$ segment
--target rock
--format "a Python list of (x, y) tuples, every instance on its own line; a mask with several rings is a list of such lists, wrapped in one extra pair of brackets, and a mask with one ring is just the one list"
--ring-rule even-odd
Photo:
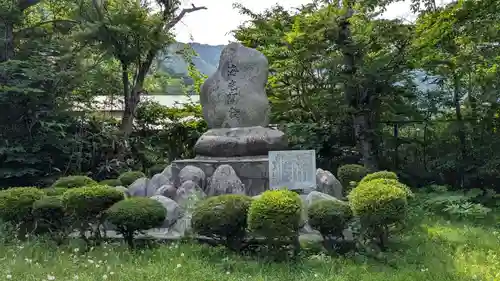
[(219, 166), (214, 172), (211, 178), (210, 182), (206, 191), (208, 196), (214, 196), (226, 194), (245, 194), (245, 187), (237, 175), (233, 168), (229, 165), (224, 164)]
[(155, 195), (158, 189), (163, 186), (169, 184), (170, 184), (170, 179), (166, 177), (161, 173), (157, 174), (156, 174), (148, 181), (147, 186), (146, 195), (147, 197)]
[(195, 166), (192, 166), (188, 165), (181, 169), (178, 176), (178, 181), (175, 186), (181, 186), (184, 182), (189, 181), (187, 180), (192, 181), (196, 184), (202, 189), (204, 189), (206, 185), (206, 177), (204, 171), (199, 168)]
[(151, 197), (151, 198), (161, 203), (166, 210), (167, 214), (163, 224), (161, 227), (163, 228), (167, 228), (171, 226), (181, 217), (182, 217), (183, 213), (179, 205), (173, 200), (164, 196), (159, 195), (155, 195)]
[(304, 222), (301, 227), (301, 233), (312, 234), (318, 234), (319, 232), (313, 229), (312, 228), (307, 221), (308, 218), (307, 211), (311, 205), (315, 202), (319, 200), (335, 200), (339, 201), (340, 200), (330, 195), (320, 192), (316, 191), (312, 191), (307, 195), (301, 195), (301, 198), (303, 202), (303, 209), (302, 218)]
[(170, 180), (170, 183), (173, 183), (172, 176), (172, 166), (171, 164), (169, 165), (163, 170), (161, 174)]
[(200, 137), (196, 143), (194, 148), (197, 155), (221, 157), (248, 156), (267, 155), (270, 150), (283, 150), (287, 148), (288, 143), (285, 134), (281, 131), (258, 126), (253, 127), (237, 128), (229, 128), (213, 129), (209, 130)]
[(319, 201), (320, 200), (325, 200), (342, 201), (332, 196), (325, 193), (320, 192), (316, 191), (312, 191), (306, 196), (305, 201), (305, 207), (308, 208), (315, 202)]
[(177, 190), (173, 185), (169, 183), (160, 187), (160, 188), (156, 190), (155, 195), (161, 195), (174, 200), (176, 196)]
[(142, 177), (133, 182), (128, 188), (128, 194), (132, 197), (146, 197), (147, 195), (147, 187), (149, 180), (148, 178), (144, 177)]
[(180, 218), (179, 219), (175, 224), (171, 226), (170, 231), (171, 233), (182, 237), (183, 236), (185, 236), (191, 229), (191, 217), (190, 215), (186, 215)]
[(189, 210), (193, 209), (195, 204), (200, 200), (206, 196), (206, 195), (197, 184), (192, 181), (188, 180), (183, 183), (177, 190), (175, 200), (184, 210)]
[(326, 170), (318, 169), (317, 168), (316, 175), (316, 190), (323, 193), (336, 197), (337, 199), (341, 199), (343, 196), (342, 189), (343, 189), (341, 184), (339, 180), (330, 172)]
[(231, 43), (224, 48), (221, 54), (218, 67), (215, 73), (210, 76), (204, 83), (201, 88), (200, 97), (200, 102), (202, 106), (203, 114), (209, 128), (230, 128), (259, 126), (266, 127), (269, 123), (269, 114), (270, 108), (268, 99), (265, 90), (268, 73), (268, 62), (266, 57), (260, 52), (254, 49), (248, 48), (238, 43)]

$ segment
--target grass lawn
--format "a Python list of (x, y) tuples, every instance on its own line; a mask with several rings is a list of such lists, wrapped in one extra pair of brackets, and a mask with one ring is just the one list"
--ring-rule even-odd
[(80, 253), (77, 242), (57, 248), (49, 243), (34, 241), (0, 246), (0, 280), (17, 280), (21, 281), (38, 280), (172, 280), (176, 281), (235, 280), (353, 280), (357, 281), (370, 280), (384, 281), (391, 280), (409, 281), (414, 280), (431, 281), (461, 280), (465, 281), (478, 280), (491, 281), (500, 280), (500, 232), (492, 227), (481, 227), (426, 218), (412, 229), (404, 233), (394, 240), (390, 252), (386, 253), (383, 262), (361, 256), (341, 257), (330, 257), (323, 255), (312, 255), (302, 258), (298, 263), (275, 263), (260, 261), (253, 257), (243, 257), (227, 252), (223, 249), (191, 243), (181, 243), (163, 244), (151, 249), (134, 252), (130, 252), (122, 244), (106, 244), (85, 254)]

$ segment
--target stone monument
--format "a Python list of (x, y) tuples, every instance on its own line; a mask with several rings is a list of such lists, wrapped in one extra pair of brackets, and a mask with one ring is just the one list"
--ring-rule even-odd
[[(211, 193), (218, 194), (221, 188), (231, 190), (238, 186), (238, 177), (243, 185), (247, 195), (253, 196), (261, 193), (269, 188), (268, 159), (268, 151), (287, 150), (287, 141), (284, 133), (278, 130), (268, 128), (270, 107), (265, 90), (268, 74), (268, 62), (266, 57), (260, 52), (237, 43), (232, 43), (225, 47), (221, 54), (218, 69), (204, 83), (201, 89), (200, 100), (204, 117), (210, 129), (200, 137), (195, 146), (196, 157), (192, 159), (177, 160), (172, 163), (172, 177), (176, 186), (181, 184), (178, 176), (181, 170), (188, 166), (193, 166), (199, 168), (209, 180), (205, 189), (209, 189)], [(224, 186), (225, 178), (210, 179), (215, 173), (216, 178), (227, 174), (232, 178), (227, 180), (229, 185)], [(222, 164), (228, 172), (215, 172)]]

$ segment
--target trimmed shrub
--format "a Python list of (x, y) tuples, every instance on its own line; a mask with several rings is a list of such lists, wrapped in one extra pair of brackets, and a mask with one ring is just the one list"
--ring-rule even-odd
[(18, 223), (31, 222), (32, 218), (32, 207), (34, 202), (40, 199), (46, 195), (42, 190), (35, 187), (16, 187), (5, 190), (0, 191), (0, 219), (9, 222)]
[(311, 205), (308, 210), (309, 223), (312, 228), (318, 230), (325, 239), (333, 237), (343, 237), (343, 230), (346, 229), (348, 223), (353, 216), (352, 212), (348, 203), (340, 200), (329, 200), (326, 199), (322, 200), (318, 200)]
[(103, 181), (99, 182), (99, 185), (109, 186), (114, 187), (123, 185), (119, 179), (105, 179), (107, 180), (101, 180)]
[(123, 200), (116, 203), (105, 211), (105, 218), (116, 227), (119, 233), (121, 233), (127, 242), (130, 248), (134, 248), (134, 236), (138, 231), (147, 230), (156, 227), (161, 226), (167, 214), (165, 209), (161, 203), (153, 199), (141, 197), (134, 197), (132, 198)]
[(262, 193), (260, 197), (252, 201), (249, 209), (248, 218), (248, 228), (254, 233), (265, 237), (270, 240), (289, 240), (297, 237), (301, 221), (302, 203), (298, 194), (288, 190), (269, 190)]
[(49, 188), (47, 188), (43, 189), (43, 190), (47, 196), (60, 196), (64, 194), (68, 189), (69, 188), (57, 187), (55, 188), (51, 187)]
[(148, 169), (148, 173), (149, 177), (151, 177), (155, 175), (155, 174), (162, 173), (164, 169), (169, 165), (167, 164), (158, 164), (154, 165)]
[(88, 223), (96, 223), (100, 222), (102, 213), (117, 202), (122, 201), (124, 197), (124, 193), (112, 187), (95, 185), (96, 186), (90, 186), (71, 189), (64, 193), (62, 197), (65, 209), (72, 219), (80, 225), (80, 230), (84, 230), (88, 228)]
[(369, 181), (372, 182), (381, 183), (385, 184), (392, 185), (401, 189), (405, 192), (407, 199), (413, 198), (414, 196), (414, 195), (410, 188), (406, 185), (398, 181), (399, 180), (390, 179), (378, 178), (380, 179), (376, 179)]
[[(342, 166), (338, 168), (337, 172), (337, 176), (339, 180), (344, 188), (345, 189), (347, 189), (352, 186), (350, 183), (353, 182), (359, 183), (362, 179), (364, 177), (368, 174), (368, 171), (364, 166), (356, 164), (348, 164)], [(350, 190), (345, 190), (348, 191)]]
[(378, 179), (363, 183), (354, 188), (348, 196), (351, 208), (355, 216), (359, 217), (362, 226), (366, 231), (364, 232), (373, 238), (377, 238), (384, 249), (389, 235), (388, 227), (393, 224), (402, 222), (406, 215), (407, 209), (407, 193), (399, 186), (394, 183), (400, 183), (393, 180)]
[(47, 232), (62, 231), (64, 226), (65, 218), (65, 210), (63, 202), (61, 196), (46, 196), (34, 202), (32, 208), (32, 214), (37, 224), (37, 230), (40, 232)]
[(128, 171), (130, 172), (126, 172), (120, 175), (118, 179), (121, 183), (123, 186), (127, 187), (140, 178), (145, 177), (145, 175), (143, 172), (139, 171)]
[(57, 180), (57, 181), (53, 183), (52, 188), (75, 188), (82, 187), (90, 185), (97, 184), (97, 182), (90, 178), (86, 176), (76, 175), (78, 176), (72, 176), (62, 177)]
[(390, 179), (398, 181), (399, 179), (396, 173), (388, 171), (380, 171), (372, 173), (371, 173), (367, 175), (361, 179), (360, 183), (362, 183), (376, 179)]
[(192, 226), (194, 231), (199, 234), (209, 237), (221, 239), (226, 246), (238, 249), (245, 236), (247, 225), (247, 215), (252, 199), (246, 195), (229, 194), (227, 195), (214, 196), (199, 202), (195, 207), (192, 218)]

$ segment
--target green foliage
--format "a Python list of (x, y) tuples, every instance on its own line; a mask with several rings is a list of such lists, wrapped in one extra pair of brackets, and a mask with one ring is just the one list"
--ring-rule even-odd
[(270, 240), (276, 239), (281, 240), (289, 240), (297, 236), (301, 220), (301, 215), (302, 203), (298, 194), (288, 190), (270, 190), (262, 193), (260, 197), (252, 201), (248, 214), (248, 228), (254, 233), (265, 237)]
[(325, 200), (327, 199), (314, 202), (308, 209), (308, 221), (312, 228), (317, 230), (321, 233), (323, 237), (331, 237), (329, 236), (339, 237), (343, 237), (343, 230), (347, 228), (347, 224), (352, 217), (352, 212), (348, 203), (340, 200)]
[(43, 190), (47, 196), (59, 196), (64, 194), (68, 189), (69, 188), (59, 187), (49, 187), (51, 188), (47, 188), (43, 189)]
[(126, 187), (130, 185), (138, 179), (146, 176), (143, 172), (139, 171), (129, 171), (120, 175), (118, 179), (121, 183), (122, 185)]
[(32, 214), (35, 220), (38, 232), (44, 232), (48, 231), (50, 232), (59, 231), (63, 231), (66, 216), (63, 202), (61, 196), (46, 196), (34, 202), (32, 208)]
[(166, 164), (156, 164), (154, 165), (148, 169), (148, 173), (149, 177), (151, 177), (162, 172), (168, 165)]
[(95, 185), (91, 186), (70, 189), (62, 195), (65, 208), (70, 216), (76, 221), (82, 224), (86, 224), (89, 222), (98, 222), (101, 218), (103, 212), (115, 203), (124, 199), (124, 193), (112, 187)]
[(446, 217), (450, 219), (467, 220), (482, 220), (488, 217), (492, 210), (491, 209), (476, 201), (481, 198), (479, 195), (470, 192), (466, 193), (460, 192), (444, 192), (442, 191), (438, 193), (429, 193), (424, 196), (425, 198), (423, 204), (428, 210)]
[(229, 194), (211, 197), (200, 202), (196, 206), (193, 212), (192, 221), (193, 230), (200, 235), (221, 239), (228, 246), (237, 248), (245, 236), (247, 225), (247, 215), (251, 202), (251, 198), (244, 195)]
[(30, 222), (32, 217), (31, 215), (33, 203), (38, 200), (45, 196), (43, 191), (35, 187), (15, 187), (9, 189), (0, 191), (0, 218), (1, 220), (15, 223)]
[[(381, 183), (382, 184), (391, 185), (399, 188), (404, 191), (407, 197), (407, 199), (413, 198), (414, 196), (413, 192), (411, 191), (410, 187), (402, 183), (395, 179), (381, 178), (377, 178), (379, 179), (373, 179), (367, 182)], [(363, 184), (365, 183), (361, 183), (359, 184)]]
[(122, 184), (120, 180), (118, 179), (107, 179), (99, 182), (99, 185), (111, 186), (112, 187), (121, 186)]
[(376, 171), (378, 172), (371, 173), (367, 175), (361, 179), (360, 184), (371, 180), (378, 179), (392, 179), (397, 181), (399, 179), (396, 173), (388, 171)]
[(348, 164), (342, 166), (338, 168), (337, 172), (337, 176), (339, 180), (344, 187), (348, 187), (350, 186), (350, 182), (358, 182), (362, 180), (368, 173), (368, 171), (364, 166), (355, 164)]
[(134, 247), (133, 239), (135, 234), (139, 231), (146, 230), (160, 226), (164, 220), (167, 214), (165, 209), (160, 202), (149, 198), (136, 197), (119, 201), (105, 211), (105, 217), (109, 222), (113, 224), (124, 237), (131, 248)]
[(97, 182), (90, 178), (86, 176), (69, 176), (65, 177), (61, 177), (50, 187), (55, 188), (75, 188), (82, 187), (90, 185), (97, 184)]
[(394, 184), (383, 182), (392, 180), (379, 179), (366, 182), (353, 189), (348, 196), (351, 208), (354, 215), (360, 219), (361, 224), (365, 237), (373, 238), (377, 239), (383, 249), (386, 247), (389, 234), (389, 226), (398, 223), (402, 223), (406, 217), (407, 211), (407, 193), (401, 188)]

